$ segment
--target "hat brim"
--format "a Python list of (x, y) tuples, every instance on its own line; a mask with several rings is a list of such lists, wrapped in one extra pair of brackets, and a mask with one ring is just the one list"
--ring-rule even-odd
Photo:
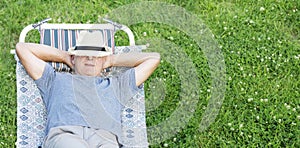
[(107, 56), (112, 54), (112, 52), (108, 51), (103, 51), (87, 50), (73, 50), (76, 48), (70, 48), (68, 51), (69, 54), (79, 56), (87, 56), (102, 57)]

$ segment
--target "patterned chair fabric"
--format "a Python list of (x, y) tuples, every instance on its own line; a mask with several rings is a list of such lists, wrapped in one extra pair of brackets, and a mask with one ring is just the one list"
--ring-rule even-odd
[[(16, 146), (19, 148), (29, 148), (40, 147), (45, 136), (46, 118), (46, 114), (45, 107), (39, 92), (33, 80), (29, 77), (21, 63), (17, 61), (16, 72), (17, 76), (17, 137)], [(148, 147), (146, 127), (145, 116), (145, 103), (144, 92), (143, 89), (135, 95), (122, 109), (122, 129), (126, 147)], [(80, 30), (56, 29), (45, 29), (40, 31), (41, 38), (40, 43), (52, 46), (62, 50), (67, 50), (71, 47), (75, 46), (77, 37)], [(137, 51), (141, 51), (144, 46), (115, 46), (114, 41), (114, 30), (103, 29), (101, 30), (93, 30), (102, 32), (107, 41), (107, 45), (113, 49), (114, 54), (117, 54), (125, 52)], [(56, 71), (70, 72), (70, 68), (66, 65), (61, 63), (51, 62), (50, 63)], [(117, 67), (119, 68), (114, 68), (109, 72), (109, 76), (122, 72), (127, 69), (124, 67)]]

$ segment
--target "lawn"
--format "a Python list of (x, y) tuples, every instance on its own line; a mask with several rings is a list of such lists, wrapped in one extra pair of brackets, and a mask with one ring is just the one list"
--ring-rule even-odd
[[(101, 19), (107, 15), (117, 21), (129, 26), (133, 30), (138, 44), (150, 43), (149, 51), (157, 51), (161, 53), (162, 59), (160, 66), (145, 84), (148, 134), (151, 147), (300, 147), (300, 22), (300, 0), (187, 0), (183, 1), (167, 0), (144, 2), (131, 0), (109, 1), (91, 0), (87, 1), (55, 0), (51, 1), (27, 0), (1, 0), (0, 5), (0, 66), (0, 116), (0, 147), (13, 147), (16, 140), (16, 84), (14, 56), (10, 54), (10, 50), (15, 48), (20, 32), (25, 26), (39, 21), (48, 17), (52, 18), (51, 23), (104, 23)], [(128, 43), (124, 33), (118, 32), (115, 37), (117, 45), (124, 45)], [(35, 32), (27, 39), (30, 42), (39, 42)], [(207, 116), (206, 112), (214, 113), (215, 116)], [(151, 4), (146, 9), (143, 4)], [(141, 14), (142, 18), (131, 14)]]

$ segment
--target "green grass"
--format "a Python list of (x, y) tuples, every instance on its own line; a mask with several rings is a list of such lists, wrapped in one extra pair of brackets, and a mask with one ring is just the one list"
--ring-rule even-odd
[[(210, 96), (210, 76), (206, 58), (194, 41), (181, 31), (171, 26), (155, 23), (144, 23), (130, 26), (138, 40), (150, 38), (160, 38), (171, 42), (183, 48), (186, 54), (193, 62), (196, 68), (196, 73), (198, 77), (200, 94), (194, 98), (199, 100), (192, 118), (180, 132), (164, 141), (150, 147), (300, 147), (300, 59), (300, 0), (292, 0), (199, 0), (195, 1), (189, 0), (183, 1), (165, 0), (165, 2), (182, 7), (202, 20), (215, 36), (225, 58), (226, 70), (226, 94), (220, 111), (215, 121), (209, 128), (202, 132), (198, 130), (201, 120)], [(47, 17), (53, 17), (52, 23), (99, 23), (99, 18), (116, 8), (137, 1), (118, 1), (114, 2), (93, 0), (89, 2), (76, 2), (69, 0), (42, 1), (34, 0), (19, 1), (13, 0), (1, 0), (0, 5), (0, 49), (1, 53), (0, 58), (0, 92), (0, 147), (13, 147), (16, 139), (16, 92), (15, 61), (9, 50), (14, 48), (21, 30), (29, 24), (34, 23)], [(153, 108), (147, 112), (147, 125), (152, 126), (162, 122), (172, 114), (177, 108), (181, 99), (180, 94), (180, 76), (171, 64), (166, 61), (165, 57), (161, 57), (163, 61), (157, 70), (146, 83), (146, 89), (147, 103), (160, 103), (159, 107)], [(163, 84), (164, 98), (161, 102), (155, 98), (155, 92), (161, 92), (152, 87), (154, 83)], [(127, 43), (122, 33), (118, 33), (116, 39), (118, 45)], [(38, 41), (32, 37), (27, 41)]]

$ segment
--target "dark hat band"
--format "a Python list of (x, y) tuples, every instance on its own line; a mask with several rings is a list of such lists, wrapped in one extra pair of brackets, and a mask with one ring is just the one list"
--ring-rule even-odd
[(86, 50), (101, 51), (106, 51), (106, 48), (105, 47), (101, 47), (89, 46), (76, 46), (74, 50)]

